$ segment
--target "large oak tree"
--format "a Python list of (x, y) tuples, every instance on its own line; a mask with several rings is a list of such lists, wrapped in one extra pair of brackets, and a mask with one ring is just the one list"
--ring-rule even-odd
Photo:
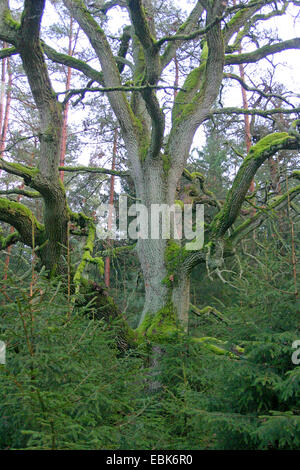
[[(141, 316), (140, 331), (152, 333), (156, 326), (165, 324), (171, 329), (179, 321), (184, 329), (188, 323), (190, 273), (197, 264), (204, 263), (213, 267), (221, 266), (225, 256), (232, 254), (237, 243), (266, 218), (268, 210), (279, 209), (300, 192), (300, 186), (293, 186), (289, 192), (269, 201), (268, 206), (257, 210), (242, 224), (233, 226), (238, 218), (250, 185), (259, 167), (279, 150), (296, 150), (300, 148), (297, 120), (286, 132), (276, 132), (265, 137), (252, 147), (241, 165), (223, 205), (206, 189), (204, 176), (198, 173), (191, 174), (185, 168), (195, 134), (199, 127), (216, 113), (257, 114), (266, 117), (279, 113), (294, 114), (300, 110), (291, 108), (268, 110), (224, 109), (214, 108), (228, 65), (255, 63), (264, 58), (288, 49), (300, 49), (300, 38), (266, 44), (250, 52), (240, 53), (241, 41), (257, 23), (284, 14), (288, 6), (298, 2), (259, 0), (242, 1), (206, 0), (193, 1), (194, 7), (186, 21), (176, 25), (177, 30), (164, 37), (158, 34), (156, 24), (156, 3), (151, 0), (120, 0), (89, 3), (82, 0), (63, 0), (64, 5), (85, 34), (97, 58), (99, 67), (93, 68), (85, 62), (62, 53), (46, 44), (41, 33), (41, 22), (45, 7), (46, 0), (25, 0), (22, 16), (16, 20), (7, 0), (0, 0), (0, 39), (10, 45), (0, 53), (2, 58), (19, 54), (21, 59), (40, 118), (38, 167), (32, 168), (3, 159), (0, 162), (1, 169), (23, 179), (27, 188), (31, 188), (42, 197), (44, 205), (44, 219), (38, 222), (27, 206), (4, 197), (0, 199), (0, 220), (14, 226), (15, 232), (1, 239), (1, 249), (19, 241), (34, 248), (42, 262), (52, 275), (65, 271), (65, 250), (68, 244), (69, 221), (73, 223), (71, 231), (86, 230), (87, 240), (82, 260), (74, 276), (75, 285), (79, 286), (82, 273), (87, 262), (102, 263), (99, 259), (93, 258), (95, 227), (93, 221), (82, 214), (76, 214), (69, 209), (65, 190), (59, 178), (60, 150), (63, 119), (63, 104), (59, 102), (51, 84), (45, 58), (75, 69), (85, 75), (90, 82), (86, 90), (107, 94), (109, 104), (119, 124), (126, 149), (129, 173), (135, 185), (136, 198), (149, 209), (152, 204), (173, 205), (178, 198), (179, 181), (183, 176), (201, 190), (197, 200), (215, 206), (215, 216), (205, 230), (205, 244), (201, 251), (187, 251), (183, 242), (171, 240), (138, 240), (136, 249), (142, 268), (145, 284), (145, 305)], [(165, 87), (162, 77), (179, 51), (192, 41), (196, 44), (197, 65), (189, 72), (179, 92), (175, 93), (172, 108), (171, 128), (167, 127), (162, 102), (157, 92)], [(99, 14), (106, 15), (112, 8), (122, 8), (127, 11), (130, 24), (124, 30), (119, 55), (114, 54), (108, 37), (100, 26)], [(112, 172), (105, 169), (85, 169), (85, 171)], [(65, 171), (83, 171), (83, 169), (66, 167)], [(294, 178), (300, 177), (295, 171)], [(125, 58), (130, 55), (131, 62)]]

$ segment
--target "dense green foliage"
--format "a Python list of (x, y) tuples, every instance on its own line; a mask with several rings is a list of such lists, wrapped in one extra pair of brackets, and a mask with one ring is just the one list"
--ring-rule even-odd
[[(48, 449), (298, 449), (300, 443), (299, 394), (300, 368), (292, 363), (292, 343), (299, 338), (299, 306), (293, 294), (282, 295), (282, 291), (292, 291), (288, 251), (277, 252), (273, 244), (265, 242), (257, 252), (256, 259), (243, 261), (242, 269), (247, 269), (246, 275), (235, 281), (235, 288), (224, 285), (222, 299), (232, 296), (223, 312), (226, 322), (219, 322), (209, 316), (192, 320), (190, 335), (177, 337), (171, 343), (163, 345), (159, 369), (155, 371), (151, 362), (151, 346), (143, 344), (126, 352), (118, 350), (115, 340), (118, 325), (91, 318), (91, 306), (76, 308), (71, 313), (62, 284), (49, 283), (41, 274), (35, 281), (31, 296), (29, 292), (29, 279), (9, 278), (9, 288), (1, 293), (1, 337), (7, 344), (7, 365), (0, 365), (0, 445), (2, 449), (21, 448)], [(237, 344), (246, 350), (235, 358), (216, 355), (192, 341), (192, 336), (212, 336), (227, 341), (225, 348), (234, 351)], [(219, 307), (214, 290), (206, 290), (207, 300)], [(160, 385), (157, 391), (150, 390), (154, 374)], [(207, 283), (201, 289), (209, 289)], [(275, 277), (276, 285), (271, 285)]]

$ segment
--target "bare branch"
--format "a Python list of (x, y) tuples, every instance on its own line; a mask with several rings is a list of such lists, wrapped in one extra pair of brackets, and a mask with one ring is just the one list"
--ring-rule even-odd
[(123, 177), (129, 177), (130, 173), (129, 172), (125, 172), (103, 168), (95, 167), (89, 167), (81, 166), (77, 167), (63, 166), (64, 167), (59, 167), (59, 170), (62, 171), (78, 173), (91, 173), (106, 174)]
[[(204, 10), (204, 9), (198, 1), (185, 23), (181, 25), (173, 37), (177, 35), (181, 35), (186, 36), (192, 33), (200, 18)], [(169, 64), (174, 57), (178, 49), (185, 40), (179, 38), (174, 42), (173, 40), (167, 47), (161, 58), (161, 65), (162, 71)]]
[(300, 113), (300, 109), (299, 107), (291, 109), (283, 108), (278, 108), (266, 110), (253, 109), (249, 109), (237, 108), (234, 107), (230, 108), (222, 108), (214, 110), (209, 114), (214, 115), (224, 114), (228, 115), (241, 114), (255, 115), (263, 117), (267, 119), (272, 119), (271, 117), (272, 115), (281, 114), (289, 115), (294, 114), (298, 115)]
[(287, 192), (283, 195), (277, 196), (268, 203), (266, 207), (262, 208), (257, 212), (250, 218), (249, 218), (235, 229), (228, 239), (235, 245), (239, 243), (246, 235), (250, 233), (262, 224), (263, 221), (272, 214), (272, 211), (276, 210), (280, 210), (287, 205), (289, 200), (291, 201), (299, 195), (300, 195), (300, 185), (292, 188)]
[(269, 45), (264, 46), (254, 51), (249, 53), (237, 54), (227, 54), (225, 58), (225, 65), (230, 65), (250, 63), (255, 63), (262, 59), (267, 57), (270, 55), (275, 54), (282, 51), (290, 49), (300, 49), (300, 37), (292, 39)]
[(294, 106), (289, 102), (281, 95), (271, 93), (267, 93), (262, 90), (259, 89), (254, 87), (251, 87), (245, 83), (241, 77), (237, 75), (230, 73), (224, 73), (224, 77), (230, 79), (232, 79), (238, 81), (243, 88), (247, 91), (257, 93), (263, 97), (267, 99), (274, 98), (276, 98), (284, 102), (290, 106)]

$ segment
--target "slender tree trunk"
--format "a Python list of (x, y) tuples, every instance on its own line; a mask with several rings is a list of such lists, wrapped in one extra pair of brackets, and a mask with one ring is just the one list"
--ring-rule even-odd
[[(67, 145), (67, 126), (68, 122), (69, 100), (65, 105), (63, 116), (62, 135), (61, 141), (60, 158), (60, 166), (64, 166), (65, 162), (66, 149)], [(69, 40), (68, 55), (71, 56), (73, 55), (72, 43), (73, 41), (73, 18), (71, 15), (70, 22), (70, 29)], [(68, 67), (67, 70), (66, 91), (70, 90), (72, 71), (71, 67)], [(64, 179), (64, 171), (60, 171), (60, 178), (62, 182)]]
[[(10, 258), (12, 247), (13, 246), (9, 246), (6, 251), (7, 251), (7, 255), (5, 260), (4, 273), (3, 280), (6, 281), (7, 279), (7, 275), (10, 262)], [(18, 195), (17, 200), (17, 202), (20, 202), (22, 197), (21, 195)], [(10, 233), (12, 233), (14, 232), (14, 228), (12, 226), (10, 229)], [(21, 185), (20, 185), (19, 189), (24, 189), (24, 184), (23, 184)]]
[[(5, 100), (6, 92), (5, 94), (6, 80), (6, 61), (9, 59), (4, 58), (3, 60), (2, 58), (1, 71), (1, 82), (0, 103), (0, 135), (2, 135), (3, 121), (5, 105)], [(7, 47), (7, 45), (4, 41), (3, 45), (3, 49)]]
[[(2, 158), (4, 152), (6, 143), (9, 119), (11, 102), (12, 73), (10, 68), (9, 59), (7, 59), (8, 86), (6, 94), (6, 98), (5, 113), (4, 110), (4, 103), (6, 79), (6, 73), (5, 64), (2, 68), (1, 87), (2, 85), (1, 93), (1, 109), (0, 113), (1, 125), (1, 135), (0, 154)], [(9, 246), (7, 250), (7, 255), (5, 261), (4, 272), (4, 276), (3, 278), (6, 282), (8, 267), (10, 262), (10, 258), (11, 246)], [(14, 228), (11, 226), (10, 233), (14, 233)], [(18, 196), (18, 203), (20, 200), (22, 196)], [(24, 184), (21, 185), (24, 187)], [(2, 95), (3, 91), (3, 97)]]
[[(2, 156), (4, 151), (5, 150), (5, 146), (7, 135), (9, 121), (9, 117), (11, 104), (11, 97), (12, 77), (12, 73), (10, 67), (9, 60), (9, 58), (7, 62), (8, 80), (8, 86), (6, 96), (6, 103), (4, 116), (1, 133), (1, 140), (0, 151)], [(4, 83), (5, 85), (5, 80)]]
[[(244, 121), (245, 137), (245, 141), (247, 153), (248, 154), (250, 150), (252, 144), (251, 141), (251, 133), (250, 120), (249, 115), (245, 114), (244, 115)], [(241, 89), (243, 104), (244, 109), (248, 110), (249, 108), (248, 100), (246, 91), (241, 85)], [(244, 83), (245, 79), (245, 72), (243, 64), (239, 65), (240, 76)], [(252, 181), (249, 190), (252, 194), (255, 190), (255, 183), (253, 179)], [(242, 53), (242, 49), (240, 47), (240, 53)]]
[[(247, 153), (248, 154), (250, 150), (252, 144), (251, 141), (251, 134), (250, 119), (249, 115), (245, 114), (244, 115), (244, 121), (245, 137), (245, 141)], [(243, 103), (243, 108), (247, 110), (249, 109), (247, 94), (246, 90), (241, 86), (241, 90)], [(240, 76), (243, 82), (245, 82), (245, 71), (244, 66), (243, 64), (239, 64), (239, 70)], [(252, 181), (249, 190), (252, 194), (255, 190), (255, 183), (253, 179)], [(239, 48), (239, 52), (241, 55), (242, 51), (242, 47)], [(234, 5), (236, 5), (236, 0), (234, 0)]]
[[(117, 143), (118, 129), (117, 131), (117, 127), (114, 132), (113, 152), (112, 159), (112, 170), (115, 170), (116, 163)], [(110, 257), (108, 256), (105, 260), (105, 284), (108, 289), (110, 286)], [(114, 194), (115, 176), (113, 175), (112, 174), (110, 182), (110, 186), (109, 205), (112, 206), (114, 201)], [(112, 212), (110, 209), (108, 216), (108, 231), (110, 231), (112, 227)], [(110, 244), (111, 246), (111, 241)]]
[[(174, 87), (176, 87), (180, 86), (179, 85), (179, 63), (178, 61), (177, 54), (175, 54), (174, 61), (175, 68), (175, 72)], [(174, 98), (175, 100), (178, 94), (178, 90), (175, 88), (174, 89)]]
[(180, 324), (184, 331), (188, 333), (189, 317), (190, 295), (190, 274), (184, 271), (179, 273), (177, 285), (173, 287), (172, 298), (173, 304)]

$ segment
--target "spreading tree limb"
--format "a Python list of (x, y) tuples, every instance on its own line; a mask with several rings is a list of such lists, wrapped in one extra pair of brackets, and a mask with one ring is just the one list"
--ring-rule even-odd
[(225, 65), (232, 65), (250, 63), (256, 63), (260, 60), (269, 56), (285, 50), (292, 49), (300, 49), (300, 38), (294, 38), (292, 39), (273, 44), (264, 46), (255, 50), (255, 51), (249, 53), (235, 54), (227, 54), (225, 58)]
[(130, 173), (125, 171), (121, 171), (108, 169), (104, 168), (94, 167), (79, 166), (75, 167), (68, 166), (64, 167), (59, 167), (59, 170), (62, 170), (67, 172), (82, 173), (95, 173), (112, 175), (122, 177), (129, 177)]
[(294, 150), (300, 148), (300, 134), (298, 138), (284, 132), (271, 134), (263, 138), (255, 145), (251, 148), (248, 155), (241, 166), (234, 180), (231, 188), (228, 194), (224, 205), (219, 213), (215, 217), (211, 225), (211, 233), (214, 238), (222, 237), (234, 222), (239, 214), (246, 195), (252, 181), (258, 169), (266, 159), (273, 155), (280, 150), (287, 149)]
[(11, 246), (15, 244), (19, 241), (21, 241), (21, 237), (19, 233), (15, 231), (16, 232), (14, 232), (10, 234), (6, 237), (1, 236), (1, 233), (0, 236), (0, 250), (5, 250)]
[(44, 226), (39, 223), (31, 211), (23, 204), (3, 198), (0, 198), (0, 220), (12, 226), (17, 230), (19, 239), (28, 246), (33, 247), (33, 245), (41, 245), (45, 240), (45, 231)]

